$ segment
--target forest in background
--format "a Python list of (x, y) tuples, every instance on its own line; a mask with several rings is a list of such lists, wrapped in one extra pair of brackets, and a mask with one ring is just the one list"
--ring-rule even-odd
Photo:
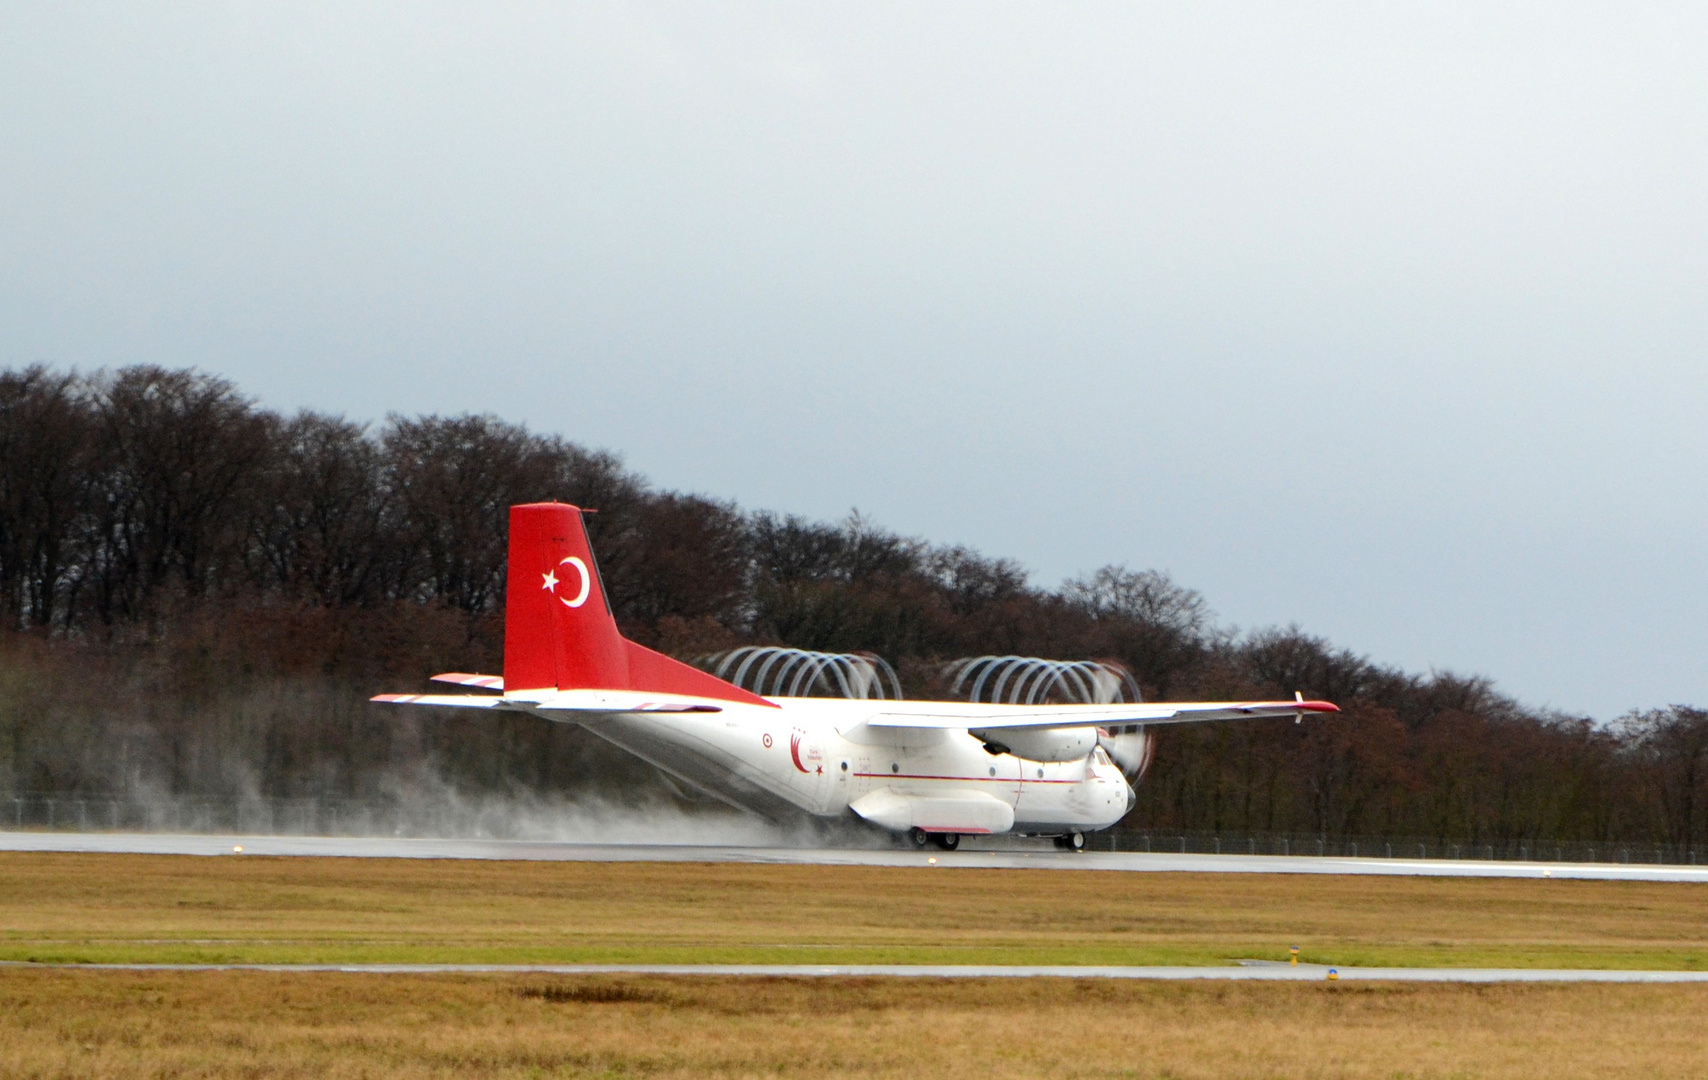
[(1523, 842), (1664, 843), (1694, 850), (1708, 834), (1708, 710), (1660, 702), (1607, 722), (1530, 710), (1480, 677), (1400, 672), (1291, 626), (1234, 634), (1218, 626), (1202, 596), (1155, 570), (1111, 566), (1050, 589), (1010, 560), (894, 534), (857, 515), (831, 524), (653, 487), (613, 455), (485, 415), (396, 417), (374, 425), (312, 412), (280, 416), (208, 373), (140, 366), (86, 375), (37, 367), (0, 371), (0, 794), (231, 798), (396, 798), (412, 790), (537, 796), (584, 792), (611, 801), (675, 798), (652, 770), (574, 727), (521, 718), (411, 713), (367, 703), (370, 693), (416, 689), (439, 670), (501, 671), (506, 512), (513, 503), (554, 499), (598, 509), (588, 525), (604, 582), (625, 634), (685, 660), (747, 643), (876, 653), (894, 664), (910, 696), (945, 696), (941, 665), (959, 657), (998, 654), (1115, 661), (1132, 672), (1148, 699), (1290, 697), (1294, 691), (1340, 703), (1344, 713), (1296, 725), (1269, 721), (1165, 727), (1127, 828), (1416, 837), (1475, 844)]

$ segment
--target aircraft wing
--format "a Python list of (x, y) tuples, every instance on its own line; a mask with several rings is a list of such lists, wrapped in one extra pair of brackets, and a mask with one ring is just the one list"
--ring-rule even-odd
[(1306, 713), (1338, 713), (1340, 708), (1327, 701), (1305, 700), (1299, 697), (1291, 701), (1214, 702), (1101, 705), (1012, 706), (985, 713), (956, 711), (939, 714), (882, 713), (865, 721), (870, 727), (987, 730), (1138, 724), (1158, 725), (1291, 716), (1302, 718)]

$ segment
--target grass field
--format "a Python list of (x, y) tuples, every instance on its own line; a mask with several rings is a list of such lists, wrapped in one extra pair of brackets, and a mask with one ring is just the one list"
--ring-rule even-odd
[(1296, 943), (1304, 960), (1349, 965), (1708, 968), (1708, 885), (1603, 881), (1191, 874), (658, 863), (569, 863), (0, 853), (0, 959), (41, 961), (256, 962), (620, 962), (1216, 964), (1243, 957), (1283, 959)]
[[(33, 1078), (748, 1077), (1700, 1077), (1708, 1074), (1708, 986), (1155, 983), (1097, 980), (775, 979), (366, 975), (331, 973), (82, 971), (0, 968), (0, 1076)], [(488, 862), (0, 853), (0, 959), (70, 961), (593, 961), (1219, 963), (1241, 956), (1281, 958), (1297, 942), (1305, 959), (1348, 964), (1708, 967), (1708, 886), (1555, 880), (1153, 874), (706, 864)]]
[(1708, 987), (1619, 985), (1178, 984), (1069, 980), (824, 980), (399, 976), (235, 972), (149, 973), (0, 970), (0, 1076), (42, 1079), (136, 1077), (359, 1078), (424, 1077), (1104, 1077), (1205, 1078), (1240, 1077), (1701, 1077), (1708, 1068)]

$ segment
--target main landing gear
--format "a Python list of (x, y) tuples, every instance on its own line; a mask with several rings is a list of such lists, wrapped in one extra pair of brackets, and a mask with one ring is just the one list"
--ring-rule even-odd
[(957, 833), (929, 833), (922, 829), (916, 827), (908, 831), (908, 839), (915, 848), (923, 849), (932, 844), (945, 851), (953, 851), (958, 848), (960, 837)]
[(1066, 850), (1083, 851), (1085, 847), (1085, 836), (1083, 832), (1076, 830), (1055, 838), (1056, 847)]

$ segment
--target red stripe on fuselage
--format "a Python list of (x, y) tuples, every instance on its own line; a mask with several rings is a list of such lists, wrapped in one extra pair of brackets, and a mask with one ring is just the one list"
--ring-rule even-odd
[(1017, 782), (1040, 784), (1076, 784), (1084, 781), (1082, 780), (991, 777), (971, 777), (907, 774), (860, 773), (856, 772), (853, 776), (860, 778), (915, 779), (974, 782), (1011, 783)]

